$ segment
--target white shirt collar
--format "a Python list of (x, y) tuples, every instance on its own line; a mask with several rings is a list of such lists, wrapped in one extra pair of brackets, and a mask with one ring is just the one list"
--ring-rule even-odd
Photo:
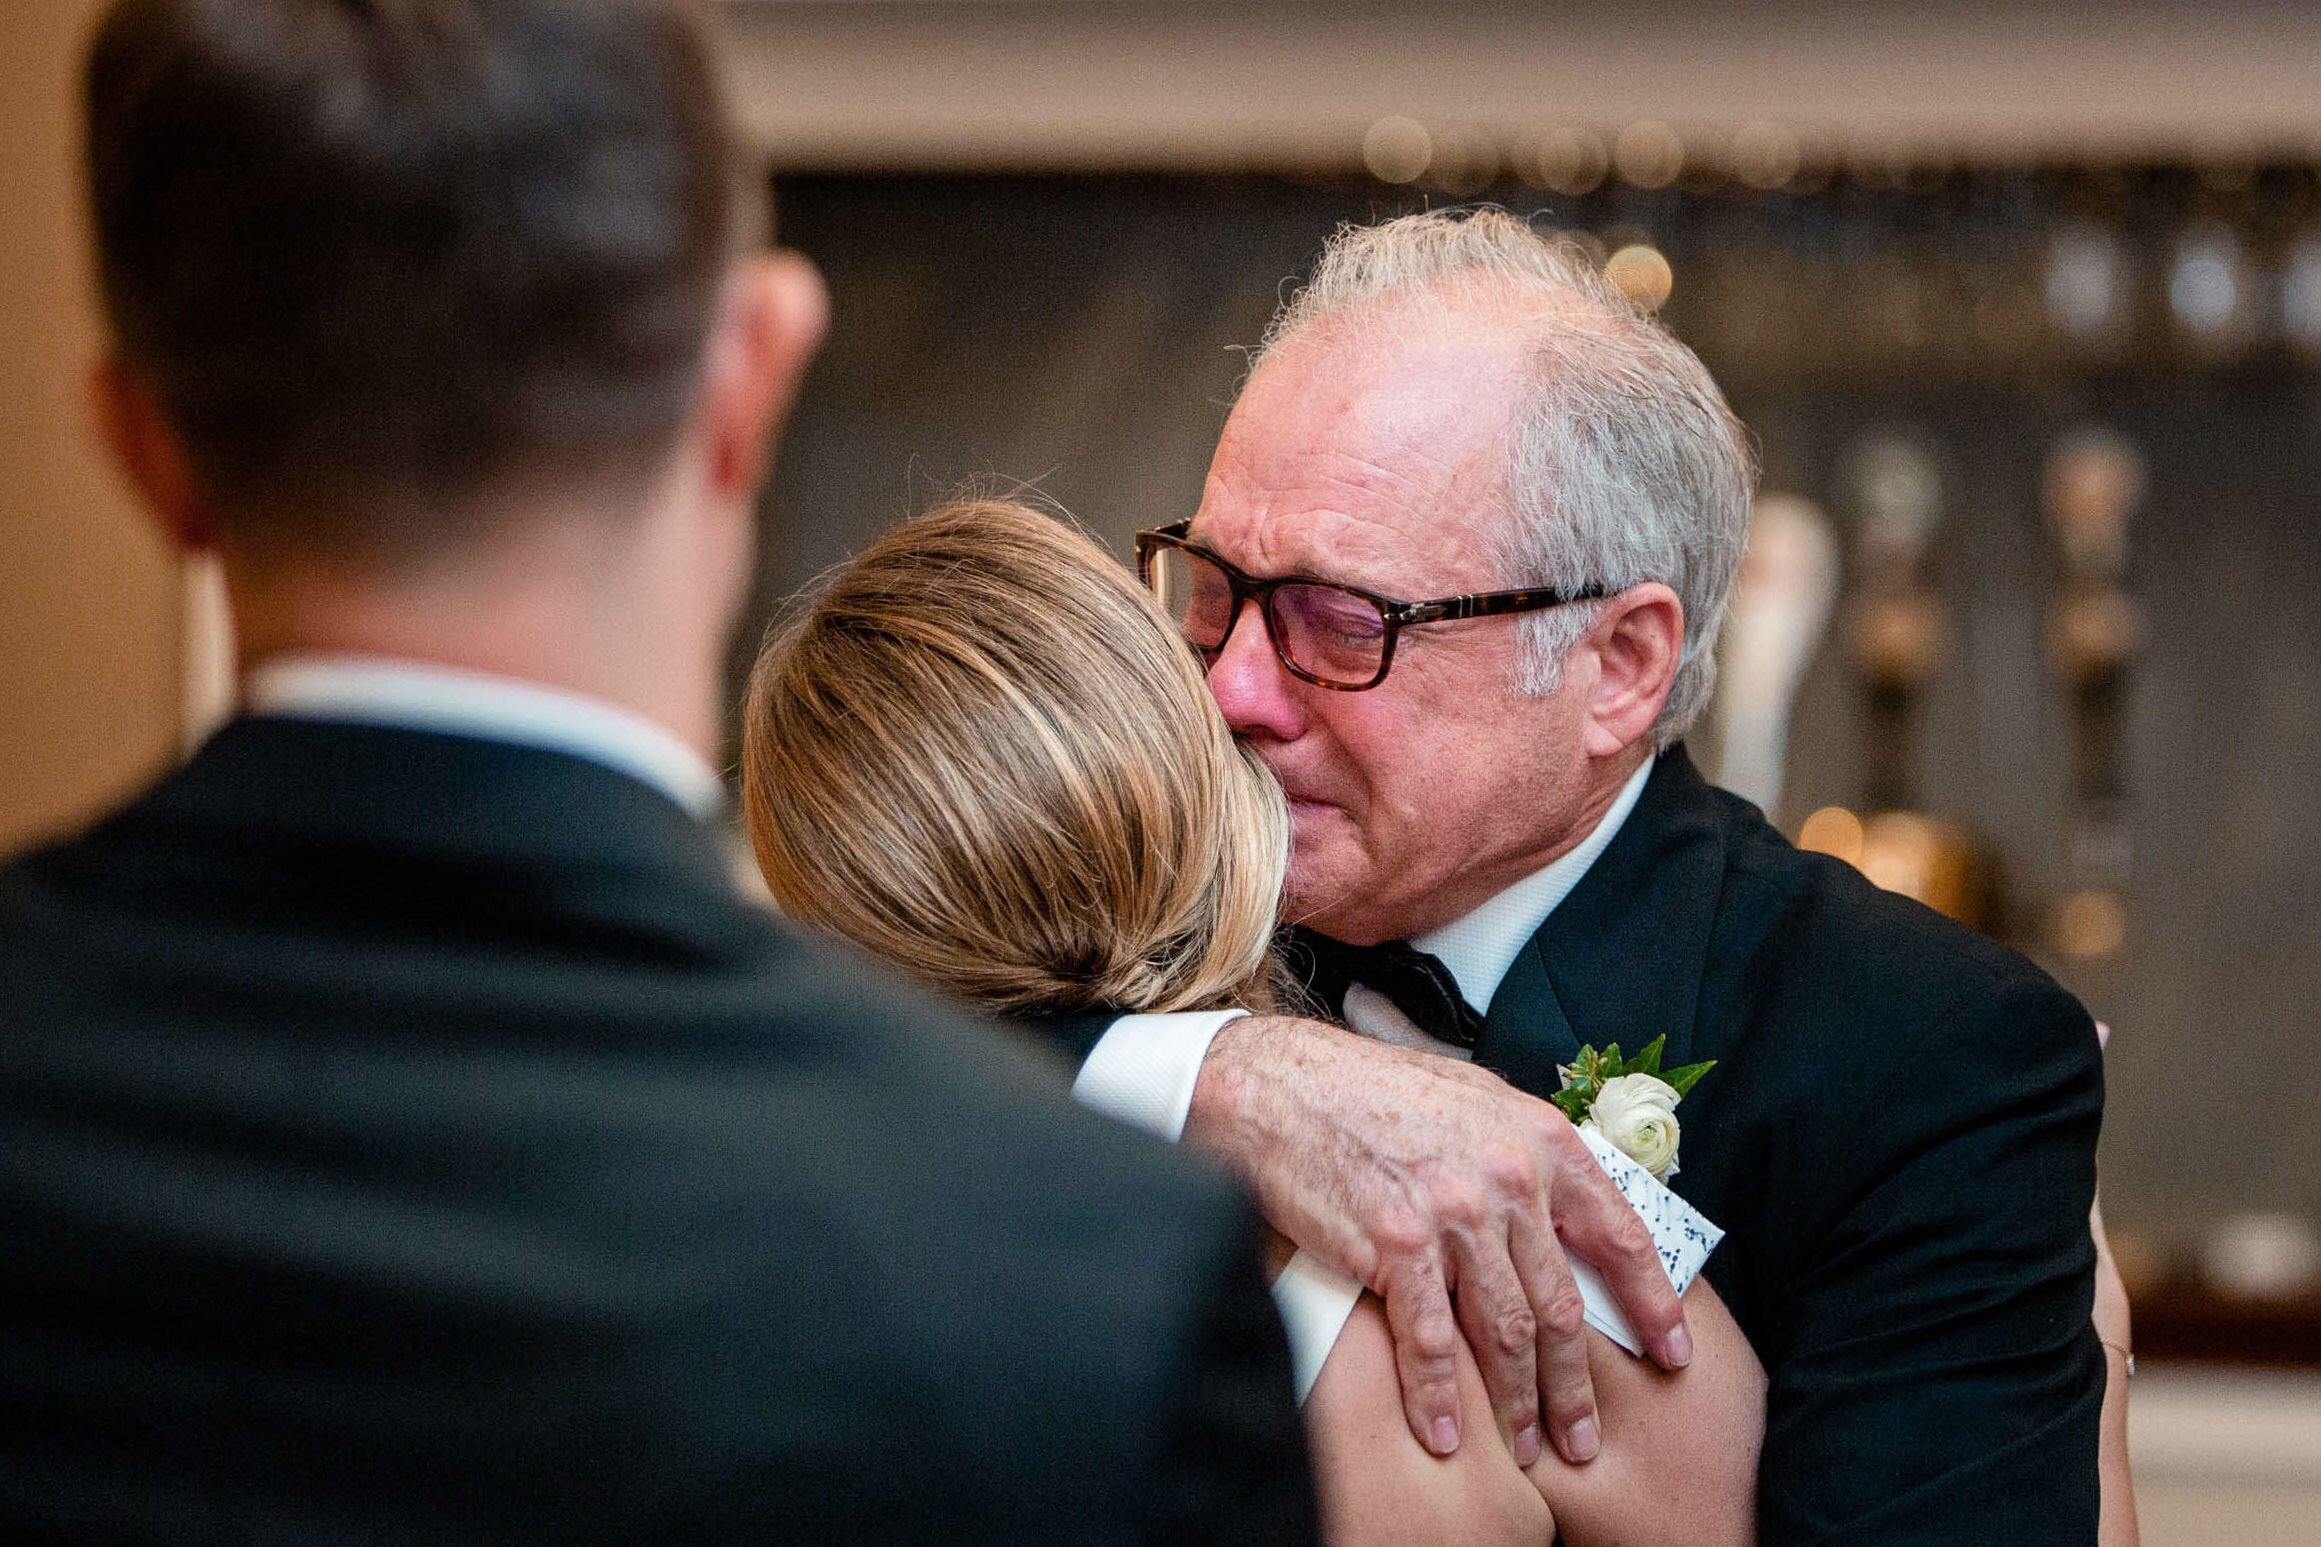
[(724, 806), (723, 785), (707, 763), (673, 733), (636, 713), (603, 700), (520, 679), (395, 658), (352, 655), (294, 654), (273, 657), (251, 670), (242, 687), (243, 709), (251, 714), (391, 726), (550, 749), (587, 759), (654, 786), (703, 821), (712, 820)]
[(1460, 919), (1411, 940), (1412, 945), (1439, 958), (1451, 972), (1464, 998), (1479, 1012), (1487, 1013), (1497, 990), (1518, 955), (1617, 835), (1640, 797), (1654, 762), (1648, 758), (1629, 778), (1602, 819), (1585, 839), (1542, 869), (1502, 891)]

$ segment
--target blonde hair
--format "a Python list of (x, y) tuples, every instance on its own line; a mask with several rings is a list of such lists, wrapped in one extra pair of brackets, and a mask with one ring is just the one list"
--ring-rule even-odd
[(928, 984), (999, 1011), (1174, 1010), (1269, 1002), (1272, 933), (1288, 851), (1287, 810), (1270, 774), (1234, 741), (1208, 694), (1202, 668), (1145, 588), (1083, 533), (1021, 503), (967, 498), (903, 523), (836, 572), (761, 653), (745, 695), (742, 795), (751, 841), (773, 897), (792, 918), (838, 935)]

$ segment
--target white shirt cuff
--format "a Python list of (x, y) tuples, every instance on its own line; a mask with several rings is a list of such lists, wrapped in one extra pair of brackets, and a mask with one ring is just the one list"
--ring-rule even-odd
[(1179, 1140), (1189, 1114), (1200, 1067), (1218, 1031), (1230, 1020), (1249, 1014), (1243, 1009), (1127, 1015), (1117, 1019), (1084, 1060), (1071, 1091), (1080, 1104), (1172, 1142)]
[(1298, 1249), (1271, 1288), (1292, 1351), (1295, 1400), (1303, 1406), (1364, 1288), (1359, 1282), (1305, 1250)]

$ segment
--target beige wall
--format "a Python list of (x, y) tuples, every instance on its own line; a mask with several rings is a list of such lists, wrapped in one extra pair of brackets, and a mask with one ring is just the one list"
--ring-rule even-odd
[(179, 649), (183, 588), (177, 566), (141, 521), (96, 452), (82, 407), (81, 379), (99, 336), (87, 296), (74, 108), (79, 52), (98, 0), (8, 0), (0, 31), (0, 368), (0, 728), (0, 852), (75, 822), (128, 788), (167, 758), (179, 735), (184, 691)]
[(1442, 0), (1426, 5), (1333, 0), (722, 0), (735, 45), (737, 103), (756, 140), (778, 165), (821, 168), (1086, 167), (1344, 170), (1358, 166), (1364, 131), (1382, 115), (1409, 115), (1436, 129), (1483, 132), (1515, 155), (1542, 130), (1568, 124), (1610, 132), (1639, 119), (1662, 119), (1706, 143), (1758, 119), (1779, 122), (1881, 156), (2100, 158), (2312, 153), (2321, 148), (2312, 9), (2280, 0), (2050, 0), (2015, 6), (1956, 0), (1872, 7), (1842, 0), (1752, 0), (1748, 5), (1652, 4), (1637, 0)]

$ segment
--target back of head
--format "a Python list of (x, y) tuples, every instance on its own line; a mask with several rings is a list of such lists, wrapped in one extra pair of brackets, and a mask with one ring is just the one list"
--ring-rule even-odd
[(743, 209), (707, 47), (690, 9), (674, 0), (118, 0), (103, 22), (87, 70), (88, 157), (104, 300), (122, 359), (161, 404), (232, 538), (389, 562), (452, 544), (492, 491), (643, 489), (684, 420)]
[[(1655, 580), (1674, 589), (1686, 614), (1682, 664), (1651, 735), (1656, 747), (1678, 740), (1706, 706), (1714, 687), (1716, 639), (1745, 538), (1756, 467), (1749, 438), (1700, 360), (1656, 319), (1626, 298), (1585, 254), (1500, 209), (1413, 214), (1372, 226), (1344, 226), (1332, 237), (1308, 282), (1276, 313), (1256, 360), (1296, 339), (1359, 349), (1436, 318), (1501, 318), (1527, 352), (1527, 379), (1514, 412), (1505, 465), (1508, 519), (1497, 560), (1505, 586), (1620, 589)], [(1593, 607), (1541, 611), (1524, 618), (1520, 689), (1538, 694), (1556, 691), (1563, 658), (1593, 620)]]
[(1255, 760), (1235, 745), (1206, 690), (1202, 670), (1141, 585), (1083, 534), (1018, 503), (966, 499), (905, 522), (838, 571), (766, 648), (747, 691), (742, 799), (757, 857), (776, 900), (794, 917), (845, 938), (933, 986), (1000, 1011), (1189, 1009), (1261, 999), (1287, 848), (1287, 819), (1278, 790)]

